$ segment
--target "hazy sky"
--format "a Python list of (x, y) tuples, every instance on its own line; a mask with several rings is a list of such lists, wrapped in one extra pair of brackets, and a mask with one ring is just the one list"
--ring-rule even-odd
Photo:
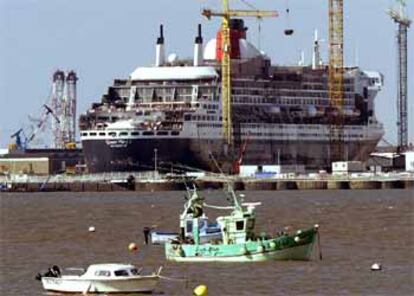
[[(78, 85), (78, 114), (85, 111), (91, 103), (100, 101), (101, 97), (115, 78), (127, 78), (136, 66), (153, 65), (155, 52), (154, 48), (160, 22), (165, 25), (166, 53), (176, 52), (180, 57), (191, 57), (197, 23), (202, 23), (205, 42), (214, 37), (219, 24), (218, 20), (208, 21), (199, 14), (203, 7), (221, 8), (221, 0), (9, 0), (0, 0), (0, 147), (6, 146), (10, 141), (9, 137), (11, 133), (29, 124), (28, 115), (36, 115), (50, 96), (52, 74), (56, 69), (75, 70), (80, 78)], [(396, 119), (396, 62), (395, 25), (384, 11), (395, 1), (387, 0), (345, 0), (345, 38), (346, 64), (353, 65), (357, 62), (363, 69), (381, 71), (385, 76), (385, 87), (376, 99), (377, 116), (385, 125), (387, 140), (395, 143), (397, 138)], [(313, 31), (316, 27), (325, 41), (323, 51), (324, 60), (327, 61), (328, 0), (248, 0), (260, 9), (279, 10), (279, 19), (267, 19), (262, 22), (261, 47), (272, 59), (274, 63), (291, 64), (298, 62), (301, 50), (306, 52), (306, 60), (310, 63)], [(412, 55), (409, 60), (409, 141), (414, 142), (413, 98), (414, 94), (414, 59)], [(247, 22), (249, 40), (257, 45), (259, 38), (257, 20), (250, 18)], [(409, 53), (413, 53), (414, 27), (409, 32)], [(287, 26), (295, 28), (295, 34), (291, 37), (284, 36), (283, 31)], [(414, 16), (414, 0), (407, 0), (409, 15)], [(232, 0), (233, 7), (248, 8), (239, 0)], [(289, 19), (286, 16), (287, 2), (290, 9)]]

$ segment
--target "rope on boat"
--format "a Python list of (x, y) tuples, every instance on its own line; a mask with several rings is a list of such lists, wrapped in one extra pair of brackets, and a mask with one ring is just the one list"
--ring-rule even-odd
[(218, 206), (212, 205), (205, 203), (203, 203), (203, 206), (210, 208), (222, 210), (232, 210), (236, 207), (232, 206)]
[(322, 260), (322, 253), (320, 241), (320, 237), (319, 230), (317, 230), (317, 239), (318, 245), (319, 255), (319, 259)]
[(87, 287), (82, 293), (84, 295), (88, 295), (89, 293), (90, 291), (91, 293), (92, 287), (92, 283), (90, 283)]
[(184, 282), (188, 281), (185, 277), (184, 279), (182, 278), (175, 278), (163, 276), (159, 275), (159, 278), (167, 280), (174, 281)]

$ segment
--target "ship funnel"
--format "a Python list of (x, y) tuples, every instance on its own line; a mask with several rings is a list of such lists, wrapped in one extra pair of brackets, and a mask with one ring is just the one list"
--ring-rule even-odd
[(164, 42), (163, 30), (163, 26), (161, 23), (160, 28), (160, 35), (157, 39), (156, 48), (156, 57), (155, 66), (157, 66), (158, 67), (163, 65), (165, 61)]
[(195, 39), (194, 50), (194, 58), (193, 65), (195, 66), (199, 66), (202, 64), (203, 60), (203, 55), (202, 51), (203, 45), (203, 41), (201, 28), (201, 24), (199, 24), (198, 27), (198, 35)]

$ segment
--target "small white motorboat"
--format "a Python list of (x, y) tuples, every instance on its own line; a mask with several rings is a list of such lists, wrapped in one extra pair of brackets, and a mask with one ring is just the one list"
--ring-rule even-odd
[(38, 274), (35, 279), (41, 280), (44, 289), (51, 292), (68, 293), (125, 293), (150, 292), (154, 290), (160, 277), (161, 267), (155, 272), (145, 275), (141, 274), (142, 268), (138, 269), (134, 266), (130, 264), (96, 264), (88, 266), (87, 271), (80, 275), (61, 275), (60, 268), (54, 265), (49, 271), (42, 275)]

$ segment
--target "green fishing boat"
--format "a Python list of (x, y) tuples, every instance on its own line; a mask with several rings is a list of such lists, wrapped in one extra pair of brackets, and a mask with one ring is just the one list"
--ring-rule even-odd
[[(228, 199), (232, 205), (223, 207), (209, 205), (205, 203), (203, 198), (198, 195), (195, 189), (186, 204), (183, 212), (180, 216), (180, 222), (181, 234), (185, 233), (191, 230), (193, 234), (191, 239), (186, 238), (181, 235), (179, 240), (173, 241), (165, 245), (165, 252), (167, 260), (179, 262), (254, 262), (270, 260), (310, 260), (313, 252), (314, 244), (319, 241), (318, 225), (304, 230), (299, 230), (292, 234), (280, 233), (272, 237), (265, 235), (257, 235), (254, 231), (256, 219), (256, 207), (262, 203), (245, 203), (241, 202), (235, 193), (232, 186), (228, 184), (228, 189), (226, 193)], [(229, 215), (221, 216), (216, 219), (221, 228), (222, 238), (218, 240), (213, 240), (207, 243), (200, 244), (199, 227), (200, 223), (199, 218), (202, 217), (204, 207), (227, 210), (231, 211)], [(190, 214), (193, 219), (187, 219)]]

